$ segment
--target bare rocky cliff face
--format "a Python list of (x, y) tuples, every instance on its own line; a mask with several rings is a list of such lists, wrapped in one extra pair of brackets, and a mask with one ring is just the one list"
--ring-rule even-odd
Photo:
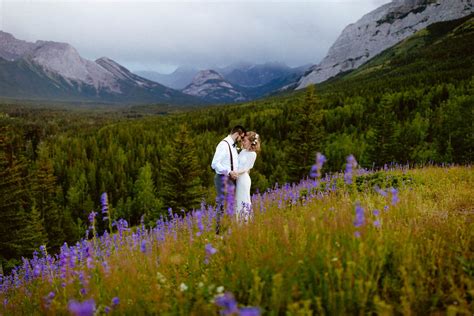
[(297, 84), (296, 89), (304, 88), (311, 84), (320, 83), (342, 72), (355, 69), (386, 49), (398, 43), (409, 36), (433, 23), (456, 19), (473, 13), (473, 0), (395, 0), (390, 3), (386, 4), (367, 14), (355, 23), (348, 25), (330, 48), (326, 57), (318, 64), (311, 67), (300, 79)]

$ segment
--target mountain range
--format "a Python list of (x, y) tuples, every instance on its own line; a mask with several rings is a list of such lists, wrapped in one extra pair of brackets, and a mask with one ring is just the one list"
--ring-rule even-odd
[(121, 65), (106, 56), (93, 61), (82, 58), (73, 46), (68, 44), (48, 41), (38, 41), (31, 43), (17, 39), (11, 34), (0, 31), (0, 97), (20, 99), (37, 99), (75, 101), (83, 100), (90, 101), (120, 103), (153, 103), (197, 105), (201, 104), (242, 102), (274, 94), (284, 90), (305, 88), (309, 85), (323, 82), (335, 76), (358, 68), (391, 47), (407, 38), (416, 32), (436, 22), (453, 20), (473, 13), (473, 6), (470, 0), (394, 0), (365, 15), (355, 23), (347, 26), (329, 50), (327, 55), (319, 64), (293, 68), (276, 62), (257, 65), (246, 63), (237, 64), (222, 68), (201, 70), (190, 68), (179, 68), (169, 76), (148, 71), (133, 73)]
[[(256, 99), (274, 93), (283, 87), (298, 80), (311, 65), (307, 65), (293, 68), (281, 63), (274, 62), (261, 64), (241, 63), (232, 64), (222, 68), (199, 70), (187, 67), (180, 67), (170, 74), (162, 74), (152, 71), (135, 71), (136, 74), (164, 85), (181, 91), (188, 94), (197, 96), (207, 102), (212, 103), (222, 103), (239, 102)], [(204, 79), (207, 74), (209, 77)], [(216, 73), (219, 78), (217, 80)], [(202, 83), (203, 87), (199, 87)]]
[(70, 44), (46, 41), (38, 41), (32, 43), (16, 39), (11, 34), (0, 31), (0, 97), (28, 99), (51, 99), (69, 101), (77, 101), (81, 100), (122, 103), (143, 103), (150, 102), (157, 103), (198, 104), (203, 103), (201, 100), (136, 75), (112, 60), (105, 57), (92, 61), (82, 58), (76, 50)]

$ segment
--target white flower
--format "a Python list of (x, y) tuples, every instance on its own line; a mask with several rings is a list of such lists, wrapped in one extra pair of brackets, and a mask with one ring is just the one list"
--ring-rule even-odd
[(224, 292), (224, 287), (223, 286), (218, 286), (220, 287), (217, 287), (216, 291), (219, 295), (220, 294)]
[(186, 284), (182, 283), (181, 283), (179, 287), (180, 291), (183, 292), (187, 290), (188, 290), (188, 286)]
[(166, 283), (166, 277), (162, 274), (159, 272), (158, 271), (156, 275), (158, 280), (161, 283)]

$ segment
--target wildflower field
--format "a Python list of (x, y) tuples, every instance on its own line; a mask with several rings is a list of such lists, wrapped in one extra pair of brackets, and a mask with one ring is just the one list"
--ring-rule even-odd
[[(213, 205), (204, 205), (199, 209), (187, 214), (170, 210), (170, 216), (158, 221), (155, 227), (129, 227), (124, 220), (116, 220), (110, 224), (111, 232), (79, 242), (75, 245), (64, 245), (59, 254), (51, 255), (45, 246), (10, 274), (0, 278), (0, 315), (68, 314), (85, 315), (101, 314), (150, 315), (298, 315), (391, 314), (424, 315), (429, 314), (472, 315), (474, 307), (474, 173), (471, 166), (453, 166), (416, 168), (400, 167), (370, 172), (351, 168), (351, 159), (345, 173), (319, 177), (323, 160), (317, 161), (311, 177), (297, 184), (278, 186), (253, 196), (253, 217), (246, 223), (237, 223), (230, 208), (226, 207), (219, 236), (215, 232), (215, 210)], [(91, 214), (91, 234), (99, 215)], [(112, 213), (103, 195), (104, 212)]]

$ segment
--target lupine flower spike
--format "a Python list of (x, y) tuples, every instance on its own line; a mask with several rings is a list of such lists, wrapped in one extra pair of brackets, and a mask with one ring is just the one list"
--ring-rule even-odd
[(347, 159), (346, 168), (344, 176), (344, 181), (345, 179), (346, 184), (352, 184), (353, 172), (354, 174), (356, 167), (357, 169), (357, 162), (354, 156), (352, 154), (347, 157)]
[(312, 167), (310, 173), (310, 177), (313, 178), (320, 178), (321, 176), (321, 170), (323, 166), (323, 164), (327, 161), (325, 156), (322, 154), (318, 152), (316, 155), (316, 159), (315, 163)]

